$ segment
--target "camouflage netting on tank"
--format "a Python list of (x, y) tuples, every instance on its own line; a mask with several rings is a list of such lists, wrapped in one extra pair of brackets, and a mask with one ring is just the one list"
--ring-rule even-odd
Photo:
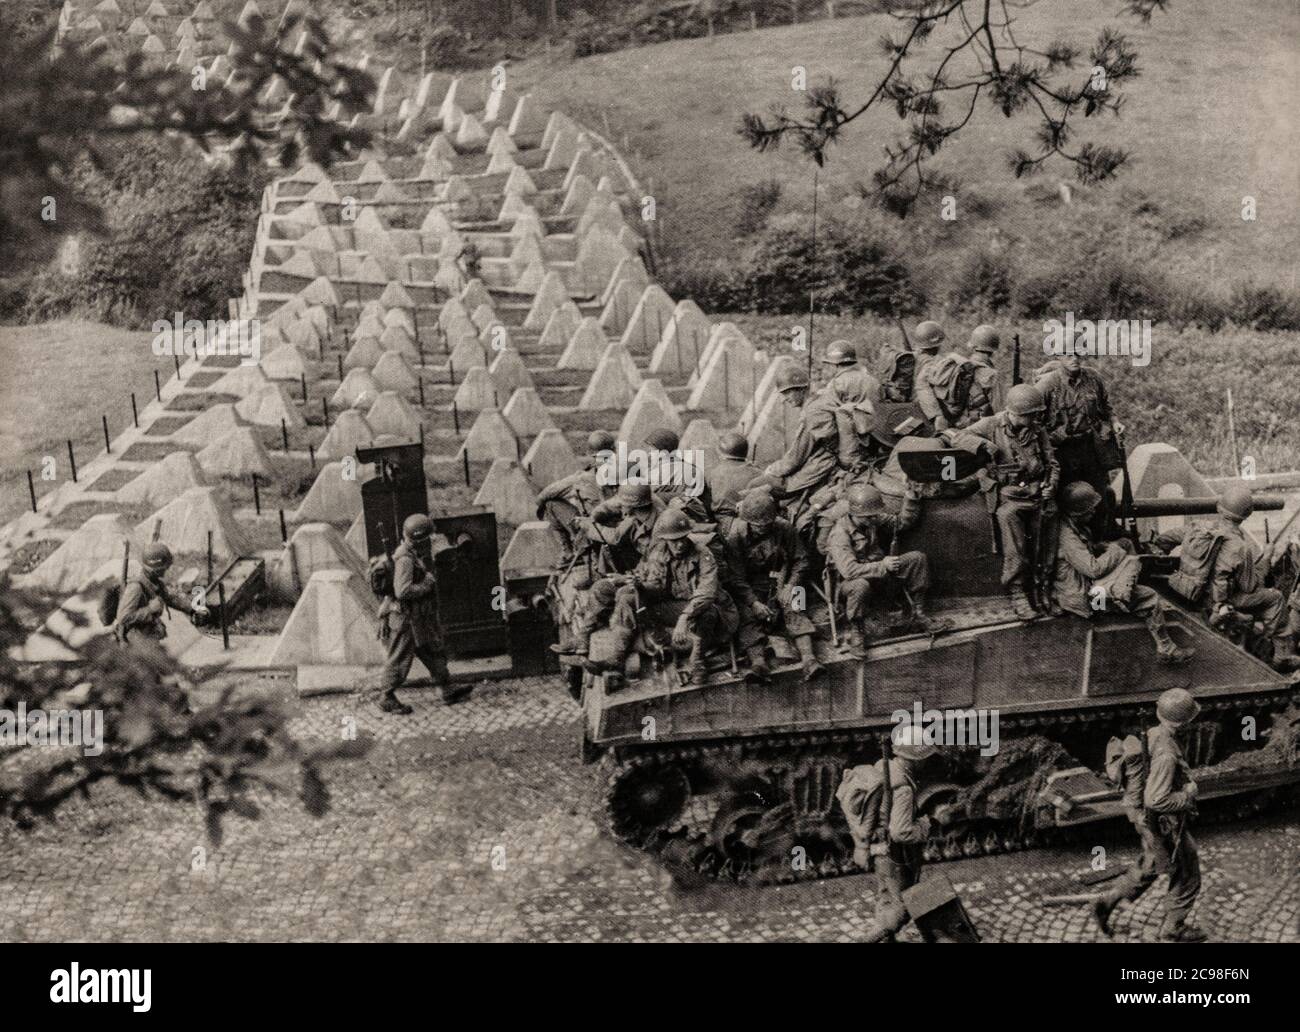
[(986, 772), (978, 781), (961, 789), (954, 802), (973, 818), (986, 817), (1002, 820), (1017, 820), (1022, 832), (1034, 826), (1034, 813), (1039, 792), (1052, 772), (1078, 766), (1079, 762), (1060, 744), (1041, 736), (1031, 736), (1004, 743)]
[(1284, 711), (1275, 715), (1269, 729), (1264, 733), (1265, 743), (1262, 747), (1235, 753), (1219, 763), (1209, 767), (1198, 768), (1196, 776), (1203, 778), (1210, 775), (1223, 774), (1265, 766), (1290, 766), (1300, 763), (1300, 708), (1292, 704)]

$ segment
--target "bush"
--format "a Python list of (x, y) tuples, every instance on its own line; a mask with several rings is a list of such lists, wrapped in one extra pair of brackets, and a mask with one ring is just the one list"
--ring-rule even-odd
[(736, 232), (742, 236), (750, 236), (763, 228), (780, 200), (782, 193), (782, 182), (775, 178), (745, 185), (739, 192), (739, 210), (736, 220)]
[(1011, 305), (1014, 282), (1014, 271), (1010, 257), (1004, 249), (995, 252), (979, 249), (966, 252), (957, 269), (951, 299), (955, 306), (987, 312), (1001, 312)]
[(1300, 299), (1293, 295), (1288, 296), (1275, 286), (1268, 285), (1260, 286), (1247, 282), (1233, 285), (1226, 307), (1229, 319), (1237, 325), (1262, 330), (1291, 330), (1300, 329)]

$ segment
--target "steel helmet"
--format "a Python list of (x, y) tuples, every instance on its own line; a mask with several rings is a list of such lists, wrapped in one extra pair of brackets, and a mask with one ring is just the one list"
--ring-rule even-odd
[(589, 453), (594, 454), (604, 451), (614, 451), (617, 443), (614, 434), (601, 430), (597, 430), (590, 433), (587, 440), (587, 446)]
[(847, 504), (850, 515), (857, 517), (865, 517), (877, 515), (885, 511), (883, 496), (875, 487), (865, 484), (855, 484), (847, 491)]
[(855, 346), (849, 340), (834, 340), (828, 345), (825, 355), (821, 361), (825, 364), (835, 366), (850, 366), (857, 363), (857, 354)]
[(991, 354), (1000, 346), (1000, 336), (992, 326), (987, 324), (981, 324), (974, 329), (971, 334), (969, 345), (972, 352), (982, 352)]
[(602, 606), (611, 606), (615, 601), (617, 586), (613, 581), (607, 578), (601, 578), (591, 588), (593, 599)]
[(1101, 496), (1092, 485), (1084, 481), (1074, 481), (1065, 487), (1062, 498), (1064, 507), (1069, 515), (1075, 516), (1084, 515), (1094, 510), (1101, 502)]
[(670, 540), (678, 540), (684, 538), (691, 532), (692, 524), (686, 513), (679, 509), (670, 508), (659, 519), (655, 527), (656, 536)]
[(936, 322), (932, 320), (925, 320), (917, 326), (915, 332), (918, 347), (923, 350), (930, 350), (937, 349), (946, 337), (942, 327)]
[(1219, 498), (1217, 506), (1218, 513), (1233, 520), (1241, 521), (1250, 516), (1253, 511), (1253, 497), (1250, 489), (1241, 485), (1230, 485)]
[(650, 507), (652, 503), (652, 493), (650, 488), (647, 484), (637, 483), (625, 483), (618, 488), (617, 499), (620, 505), (629, 509), (638, 509)]
[(738, 512), (741, 519), (750, 524), (761, 527), (769, 526), (775, 519), (777, 515), (777, 505), (770, 493), (766, 490), (761, 489), (752, 491), (743, 498), (738, 507)]
[(1195, 720), (1201, 709), (1200, 705), (1188, 690), (1181, 688), (1170, 688), (1160, 695), (1157, 701), (1157, 715), (1161, 720), (1178, 727), (1184, 726)]
[(1045, 404), (1043, 393), (1037, 388), (1027, 384), (1018, 384), (1010, 388), (1006, 397), (1006, 409), (1014, 415), (1026, 415), (1043, 411)]
[(810, 387), (810, 382), (808, 374), (802, 363), (787, 359), (778, 370), (775, 379), (776, 390), (783, 393), (790, 390)]
[(165, 571), (173, 564), (173, 554), (166, 545), (160, 542), (155, 542), (150, 544), (144, 549), (142, 561), (144, 568), (149, 571), (156, 572)]
[(721, 437), (719, 441), (719, 453), (725, 456), (738, 459), (746, 459), (748, 452), (748, 442), (744, 436), (735, 432), (729, 432)]
[(432, 536), (433, 530), (433, 523), (426, 514), (415, 513), (407, 517), (403, 524), (402, 531), (403, 536), (407, 541), (416, 542), (426, 540)]
[(651, 431), (646, 435), (645, 443), (648, 448), (659, 451), (672, 452), (678, 448), (680, 441), (679, 434), (667, 428), (658, 428)]
[(925, 742), (924, 732), (922, 728), (910, 723), (899, 723), (891, 732), (891, 738), (895, 755), (899, 758), (913, 760), (923, 760), (933, 755), (938, 751), (936, 745)]

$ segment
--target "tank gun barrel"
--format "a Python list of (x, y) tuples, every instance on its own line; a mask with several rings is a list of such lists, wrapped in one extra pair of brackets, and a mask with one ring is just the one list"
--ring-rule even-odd
[[(1134, 499), (1130, 507), (1120, 511), (1121, 518), (1149, 518), (1184, 515), (1209, 515), (1217, 512), (1218, 497), (1171, 497)], [(1253, 500), (1255, 511), (1277, 511), (1284, 508), (1285, 500), (1279, 495), (1256, 495)]]

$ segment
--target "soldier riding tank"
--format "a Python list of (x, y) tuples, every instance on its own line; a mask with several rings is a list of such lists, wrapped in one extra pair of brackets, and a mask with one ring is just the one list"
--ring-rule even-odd
[[(827, 675), (804, 684), (796, 657), (777, 658), (770, 685), (746, 682), (733, 655), (716, 655), (707, 684), (686, 686), (673, 666), (634, 654), (624, 675), (592, 674), (567, 657), (570, 688), (582, 703), (584, 760), (601, 764), (604, 817), (610, 833), (659, 857), (670, 869), (741, 882), (787, 881), (855, 872), (851, 839), (834, 797), (845, 767), (876, 759), (897, 709), (959, 714), (997, 713), (999, 742), (994, 755), (982, 755), (979, 746), (943, 750), (950, 758), (947, 780), (927, 786), (917, 802), (926, 814), (945, 804), (959, 819), (934, 831), (925, 851), (931, 861), (1027, 847), (1068, 838), (1070, 829), (1121, 814), (1119, 797), (1101, 776), (1107, 739), (1151, 718), (1157, 696), (1172, 686), (1191, 690), (1204, 707), (1187, 749), (1207, 812), (1241, 815), (1296, 795), (1300, 782), (1300, 688), (1237, 641), (1220, 634), (1164, 584), (1175, 563), (1142, 543), (1143, 579), (1171, 604), (1171, 635), (1197, 652), (1186, 666), (1159, 666), (1147, 629), (1137, 617), (1017, 619), (998, 581), (999, 558), (990, 547), (989, 514), (980, 495), (927, 498), (919, 525), (904, 535), (903, 548), (924, 548), (934, 574), (931, 595), (935, 610), (953, 624), (941, 634), (889, 633), (874, 636), (863, 661), (844, 656), (825, 638), (817, 644)], [(1215, 498), (1134, 501), (1118, 513), (1123, 522), (1213, 513)], [(912, 480), (937, 480), (935, 460), (971, 461), (967, 453), (937, 452), (930, 441), (925, 460), (903, 462)], [(824, 605), (810, 593), (809, 612), (825, 636), (832, 626)], [(557, 612), (571, 611), (573, 592), (560, 583), (552, 594)], [(1280, 509), (1281, 499), (1260, 499), (1256, 509)]]

